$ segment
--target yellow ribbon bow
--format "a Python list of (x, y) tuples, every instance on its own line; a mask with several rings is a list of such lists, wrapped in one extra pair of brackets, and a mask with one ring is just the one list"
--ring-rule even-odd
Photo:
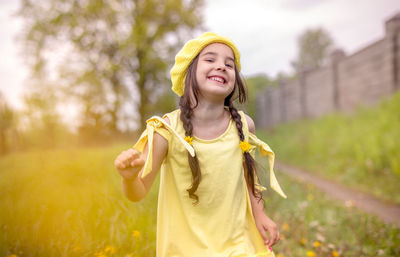
[(163, 127), (165, 128), (181, 142), (192, 156), (195, 157), (195, 152), (193, 147), (187, 142), (167, 123), (161, 118), (156, 116), (154, 116), (149, 119), (145, 122), (147, 123), (146, 128), (137, 142), (133, 147), (135, 149), (142, 153), (147, 141), (148, 145), (148, 155), (144, 167), (143, 172), (141, 177), (143, 178), (151, 172), (152, 168), (153, 139), (154, 132)]
[(257, 138), (254, 134), (250, 133), (249, 134), (249, 143), (258, 147), (260, 151), (261, 156), (268, 156), (270, 171), (270, 184), (271, 188), (284, 198), (287, 198), (286, 194), (284, 193), (279, 184), (276, 178), (273, 167), (274, 167), (274, 160), (275, 156), (274, 153), (268, 145), (262, 141)]

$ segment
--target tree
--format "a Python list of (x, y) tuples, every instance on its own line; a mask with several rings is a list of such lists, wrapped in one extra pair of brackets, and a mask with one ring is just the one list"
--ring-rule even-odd
[(0, 94), (0, 154), (4, 154), (8, 152), (7, 135), (7, 131), (13, 126), (14, 120), (14, 112), (9, 106), (6, 100), (2, 94)]
[(299, 52), (297, 60), (293, 61), (292, 65), (296, 71), (309, 70), (316, 69), (322, 66), (326, 63), (328, 59), (328, 55), (330, 50), (333, 45), (333, 41), (330, 35), (327, 31), (322, 28), (318, 28), (314, 29), (308, 29), (299, 36), (298, 40), (298, 44)]
[[(40, 1), (22, 0), (18, 14), (24, 18), (26, 24), (21, 37), (32, 73), (32, 77), (41, 80), (50, 78), (47, 74), (52, 73), (56, 83), (52, 83), (67, 96), (73, 96), (82, 105), (82, 126), (97, 129), (98, 124), (104, 125), (110, 131), (118, 131), (117, 125), (124, 115), (123, 109), (128, 105), (133, 106), (139, 113), (137, 122), (142, 125), (149, 109), (159, 96), (163, 95), (167, 85), (167, 69), (182, 41), (195, 29), (200, 27), (202, 23), (201, 13), (203, 0), (77, 0), (73, 1), (59, 0), (44, 0)], [(65, 54), (55, 65), (53, 56), (61, 53)]]
[(55, 108), (58, 101), (59, 101), (53, 89), (45, 85), (38, 85), (25, 95), (24, 96), (24, 101), (25, 109), (22, 113), (22, 116), (24, 128), (24, 135), (26, 138), (27, 147), (30, 144), (35, 146), (44, 147), (52, 147), (56, 146), (58, 139), (56, 138), (60, 136), (60, 130), (65, 128), (61, 120), (61, 116)]

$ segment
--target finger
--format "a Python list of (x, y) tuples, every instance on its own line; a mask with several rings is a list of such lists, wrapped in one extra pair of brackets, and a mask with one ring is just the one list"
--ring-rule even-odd
[(141, 158), (138, 158), (134, 160), (129, 164), (133, 167), (138, 166), (143, 166), (145, 164), (145, 160)]
[(268, 230), (270, 237), (270, 239), (267, 244), (268, 244), (269, 247), (273, 246), (276, 242), (277, 232), (279, 231), (273, 227), (271, 228), (266, 228), (264, 229)]
[(124, 163), (126, 165), (124, 166), (129, 166), (131, 162), (137, 158), (139, 158), (139, 155), (137, 151), (132, 149), (128, 149), (128, 150), (122, 152), (119, 157), (120, 157), (120, 161)]
[(268, 244), (269, 247), (271, 247), (276, 244), (277, 240), (276, 242), (276, 235), (272, 235), (274, 236), (271, 235), (271, 238), (270, 242)]
[(131, 148), (127, 150), (128, 154), (134, 158), (135, 158), (135, 159), (140, 157), (139, 152), (135, 149)]
[(269, 239), (267, 233), (264, 229), (261, 229), (260, 231), (261, 237), (262, 237), (264, 241), (264, 245), (267, 245), (270, 240)]
[(114, 166), (118, 169), (124, 169), (125, 167), (124, 163), (122, 162), (121, 161), (121, 160), (117, 158), (114, 162)]
[(268, 244), (269, 248), (270, 247), (274, 246), (277, 242), (277, 238), (274, 236), (275, 237), (271, 237), (271, 239), (269, 243)]
[(127, 151), (123, 151), (116, 159), (115, 161), (116, 167), (120, 169), (124, 169), (128, 167), (130, 165), (131, 159), (130, 155)]
[(271, 239), (271, 245), (269, 246), (272, 246), (276, 244), (277, 244), (280, 239), (280, 236), (279, 231), (276, 231), (276, 235), (273, 239), (272, 241)]

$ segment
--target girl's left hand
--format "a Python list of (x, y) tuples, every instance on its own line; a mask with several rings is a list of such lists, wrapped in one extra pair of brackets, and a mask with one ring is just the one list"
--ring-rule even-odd
[(279, 242), (280, 236), (277, 226), (265, 213), (260, 213), (255, 219), (256, 225), (263, 239), (266, 246), (271, 247), (277, 243)]

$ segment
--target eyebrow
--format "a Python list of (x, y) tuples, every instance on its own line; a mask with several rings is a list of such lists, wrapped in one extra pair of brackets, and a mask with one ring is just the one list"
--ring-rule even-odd
[[(207, 52), (202, 54), (201, 55), (201, 56), (210, 55), (216, 56), (218, 54), (215, 52)], [(232, 62), (236, 62), (233, 60), (235, 59), (229, 56), (225, 59), (228, 59), (232, 61)]]

